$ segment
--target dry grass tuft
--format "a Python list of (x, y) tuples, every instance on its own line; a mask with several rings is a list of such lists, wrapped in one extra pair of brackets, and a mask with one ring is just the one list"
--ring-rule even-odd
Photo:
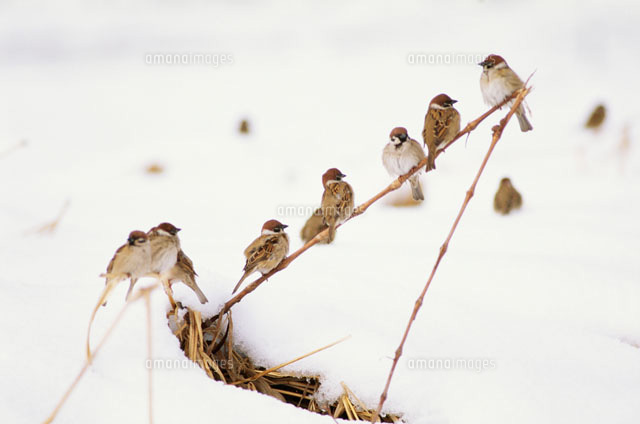
[[(348, 420), (369, 420), (375, 411), (367, 408), (343, 382), (344, 394), (333, 404), (320, 404), (315, 396), (321, 384), (319, 375), (296, 375), (280, 371), (280, 368), (340, 343), (343, 339), (275, 367), (266, 369), (256, 366), (250, 357), (235, 348), (233, 342), (233, 321), (230, 312), (220, 321), (217, 316), (203, 321), (200, 312), (186, 308), (187, 312), (179, 322), (175, 333), (186, 356), (200, 366), (211, 379), (268, 395), (306, 410), (320, 414)], [(399, 418), (393, 415), (389, 415), (383, 418), (383, 422), (399, 422)]]

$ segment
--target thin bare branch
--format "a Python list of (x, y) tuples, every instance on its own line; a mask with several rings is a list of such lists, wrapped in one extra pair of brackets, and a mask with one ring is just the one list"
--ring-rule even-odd
[[(152, 364), (153, 357), (152, 350), (152, 325), (151, 312), (150, 291), (144, 289), (143, 293), (146, 312), (147, 336), (147, 359), (148, 364)], [(149, 423), (153, 424), (153, 398), (152, 383), (153, 367), (149, 365), (148, 370), (148, 411)]]
[(60, 222), (66, 213), (68, 209), (71, 201), (67, 199), (60, 210), (57, 216), (53, 220), (46, 223), (25, 231), (24, 233), (25, 235), (34, 234), (39, 234), (43, 235), (48, 234), (48, 235), (53, 234), (56, 230)]
[(21, 141), (2, 151), (0, 151), (0, 159), (10, 155), (12, 153), (22, 148), (27, 146), (27, 144), (28, 144), (26, 140), (21, 140)]
[(399, 360), (403, 352), (404, 345), (407, 339), (413, 323), (423, 303), (424, 299), (439, 265), (447, 250), (450, 242), (464, 212), (470, 200), (473, 196), (478, 182), (493, 151), (502, 134), (505, 127), (515, 112), (531, 89), (525, 87), (513, 93), (517, 96), (511, 108), (505, 117), (501, 120), (499, 125), (493, 127), (493, 134), (491, 144), (485, 156), (470, 188), (466, 193), (464, 200), (447, 237), (440, 249), (438, 256), (425, 285), (416, 301), (412, 312), (399, 345), (395, 352), (395, 354), (391, 368), (375, 414), (371, 417), (371, 422), (377, 422), (383, 406), (386, 400), (393, 375)]

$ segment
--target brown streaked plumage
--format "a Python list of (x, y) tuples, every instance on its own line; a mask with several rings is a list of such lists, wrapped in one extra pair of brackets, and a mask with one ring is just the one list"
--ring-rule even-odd
[(504, 215), (508, 214), (513, 210), (519, 209), (522, 204), (522, 197), (512, 184), (509, 178), (504, 177), (501, 181), (498, 189), (494, 198), (494, 209), (495, 211)]
[(232, 294), (236, 292), (244, 280), (258, 270), (263, 275), (268, 273), (280, 264), (281, 261), (287, 256), (289, 249), (289, 240), (288, 235), (283, 231), (288, 226), (272, 219), (264, 223), (262, 227), (261, 235), (257, 238), (245, 249), (244, 254), (246, 258), (246, 262), (243, 268), (244, 272), (241, 278), (234, 288)]
[(444, 149), (450, 143), (460, 130), (460, 113), (452, 106), (458, 101), (452, 99), (447, 95), (443, 93), (436, 96), (431, 100), (428, 110), (425, 116), (423, 132), (422, 133), (424, 145), (428, 147), (428, 161), (426, 169), (427, 171), (435, 169), (435, 158), (437, 151)]
[(324, 173), (322, 179), (324, 190), (321, 203), (324, 223), (329, 227), (329, 233), (327, 243), (331, 243), (334, 240), (336, 232), (336, 227), (346, 221), (352, 215), (354, 208), (354, 193), (352, 187), (346, 182), (342, 180), (346, 175), (336, 168), (331, 168)]
[[(309, 218), (306, 222), (300, 233), (301, 240), (306, 243), (318, 234), (323, 231), (328, 227), (324, 222), (321, 208), (317, 208)], [(328, 244), (328, 239), (324, 239), (317, 243), (324, 244)]]

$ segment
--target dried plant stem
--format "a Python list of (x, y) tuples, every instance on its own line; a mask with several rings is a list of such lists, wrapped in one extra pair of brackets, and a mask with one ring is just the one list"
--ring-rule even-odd
[(2, 158), (8, 156), (15, 151), (19, 150), (19, 149), (27, 146), (27, 142), (26, 140), (22, 140), (10, 147), (2, 151), (0, 151), (0, 158)]
[(63, 205), (56, 218), (51, 221), (39, 226), (29, 230), (25, 231), (24, 235), (33, 234), (53, 234), (57, 228), (60, 222), (64, 216), (68, 209), (70, 204), (70, 200), (68, 198)]
[[(125, 303), (109, 328), (93, 352), (93, 359), (98, 353), (119, 323), (130, 305), (136, 301), (146, 293), (147, 294), (154, 290), (159, 284), (155, 284), (153, 285), (142, 289), (132, 297), (129, 301)], [(91, 364), (89, 360), (85, 360), (85, 363), (80, 371), (55, 407), (51, 414), (43, 421), (43, 424), (49, 424), (56, 418), (57, 414), (77, 385)]]
[(391, 368), (375, 414), (371, 418), (372, 423), (378, 421), (380, 413), (388, 395), (389, 388), (395, 369), (402, 354), (404, 345), (407, 339), (413, 323), (423, 303), (424, 298), (428, 290), (439, 265), (447, 250), (450, 242), (470, 200), (473, 196), (478, 182), (494, 149), (502, 134), (505, 127), (525, 97), (530, 92), (530, 88), (525, 87), (515, 92), (517, 96), (510, 110), (497, 126), (493, 127), (493, 134), (491, 144), (485, 156), (470, 188), (466, 193), (461, 207), (456, 217), (449, 233), (444, 243), (441, 247), (438, 256), (425, 285), (416, 301), (412, 312), (399, 345), (395, 352), (395, 354)]
[(347, 336), (342, 338), (323, 347), (314, 350), (308, 353), (286, 362), (276, 366), (263, 371), (249, 378), (231, 383), (233, 385), (243, 384), (254, 381), (261, 377), (270, 373), (278, 370), (286, 366), (296, 362), (332, 347), (346, 340), (352, 336)]
[[(224, 304), (219, 314), (220, 317), (233, 306), (238, 303), (247, 295), (252, 292), (265, 281), (270, 277), (288, 267), (295, 259), (314, 245), (328, 237), (328, 229), (325, 229), (286, 258), (274, 269), (267, 274), (263, 275), (247, 286), (240, 292)], [(352, 219), (363, 213), (373, 204), (389, 193), (400, 188), (405, 181), (425, 166), (428, 158), (424, 158), (420, 163), (406, 174), (399, 177), (377, 194), (367, 201), (355, 208), (353, 213), (347, 221)], [(519, 92), (514, 92), (511, 96), (507, 97), (502, 103), (493, 107), (479, 117), (467, 124), (454, 138), (446, 147), (436, 153), (436, 158), (447, 149), (456, 141), (466, 134), (472, 132), (480, 123), (515, 97)]]
[[(152, 325), (151, 314), (150, 291), (144, 291), (143, 293), (146, 311), (147, 337), (147, 354), (148, 364), (152, 364), (153, 357), (152, 352)], [(153, 402), (152, 381), (153, 367), (149, 365), (148, 370), (148, 409), (149, 423), (153, 424)]]

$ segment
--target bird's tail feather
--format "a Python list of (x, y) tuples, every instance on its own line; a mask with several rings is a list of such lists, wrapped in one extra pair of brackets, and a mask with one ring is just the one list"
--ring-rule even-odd
[(532, 130), (533, 128), (531, 124), (528, 120), (524, 112), (524, 111), (516, 113), (519, 122), (520, 128), (522, 132), (526, 132)]
[(336, 226), (335, 221), (332, 221), (329, 225), (328, 232), (328, 236), (327, 243), (331, 243), (335, 239), (336, 231)]
[(245, 271), (245, 272), (239, 281), (234, 288), (232, 292), (232, 294), (236, 294), (235, 293), (238, 289), (242, 283), (249, 275), (250, 274), (249, 271)]
[(412, 192), (413, 199), (419, 201), (424, 200), (424, 196), (422, 191), (421, 184), (419, 178), (412, 178), (410, 181)]
[(192, 281), (188, 282), (185, 282), (186, 285), (194, 291), (198, 298), (201, 304), (204, 304), (208, 302), (207, 298), (196, 283), (194, 282), (196, 281)]

